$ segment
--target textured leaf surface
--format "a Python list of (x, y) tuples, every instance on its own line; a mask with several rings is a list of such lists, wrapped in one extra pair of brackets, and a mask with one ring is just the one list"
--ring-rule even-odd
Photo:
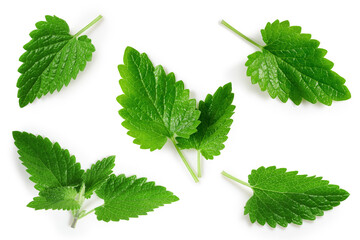
[(253, 171), (249, 176), (249, 183), (253, 189), (254, 193), (245, 206), (245, 214), (249, 214), (251, 222), (257, 222), (262, 225), (266, 223), (275, 228), (277, 224), (281, 226), (286, 227), (289, 223), (302, 224), (302, 219), (311, 220), (315, 220), (316, 216), (322, 216), (326, 210), (329, 210), (338, 205), (348, 197), (349, 193), (338, 186), (329, 184), (329, 181), (324, 180), (320, 177), (302, 175), (298, 175), (297, 171), (286, 172), (286, 168), (267, 167), (269, 168), (262, 167)]
[(39, 197), (34, 197), (33, 201), (28, 204), (28, 207), (34, 208), (36, 210), (44, 209), (46, 210), (50, 209), (55, 210), (72, 210), (79, 209), (80, 205), (76, 199), (77, 193), (76, 189), (72, 187), (58, 187), (56, 188), (48, 188), (41, 191), (40, 190)]
[(46, 21), (41, 21), (35, 24), (37, 29), (30, 33), (31, 40), (23, 46), (26, 51), (19, 59), (23, 63), (18, 70), (21, 74), (17, 82), (19, 103), (20, 107), (23, 107), (44, 95), (48, 93), (53, 93), (55, 90), (60, 91), (63, 86), (67, 86), (71, 79), (75, 79), (79, 71), (83, 71), (87, 62), (91, 60), (95, 48), (88, 37), (84, 35), (80, 37), (70, 35), (69, 26), (65, 21), (55, 16), (46, 16)]
[(162, 66), (154, 67), (145, 52), (141, 54), (131, 47), (127, 47), (124, 54), (124, 65), (119, 65), (119, 71), (121, 76), (120, 85), (124, 94), (116, 98), (123, 108), (118, 112), (124, 120), (122, 124), (128, 130), (128, 134), (135, 138), (134, 143), (139, 144), (142, 149), (149, 149), (152, 151), (156, 149), (161, 149), (169, 138), (176, 136), (187, 138), (196, 131), (196, 128), (200, 122), (198, 120), (200, 113), (196, 108), (196, 103), (194, 99), (189, 99), (189, 90), (185, 89), (182, 81), (176, 81), (174, 73), (166, 74)]
[(82, 182), (83, 169), (81, 170), (80, 164), (76, 162), (75, 156), (71, 156), (68, 150), (62, 149), (58, 143), (53, 144), (48, 138), (45, 138), (24, 132), (13, 131), (13, 135), (22, 163), (27, 168), (27, 172), (31, 175), (29, 179), (35, 183), (35, 188), (41, 191), (47, 188), (51, 188), (71, 186), (79, 186)]
[(105, 158), (102, 160), (97, 161), (96, 163), (92, 165), (90, 169), (86, 170), (86, 171), (83, 176), (84, 181), (85, 185), (85, 197), (87, 198), (91, 197), (92, 193), (97, 189), (107, 180), (109, 176), (112, 172), (112, 170), (115, 165), (115, 156), (112, 156)]
[(333, 100), (337, 101), (349, 99), (351, 95), (345, 84), (345, 79), (340, 76), (331, 70), (334, 64), (324, 57), (328, 51), (317, 47), (321, 44), (317, 40), (311, 39), (311, 34), (302, 34), (300, 26), (290, 26), (288, 21), (281, 22), (277, 21), (267, 24), (265, 28), (261, 32), (263, 39), (266, 44), (261, 51), (258, 51), (248, 56), (247, 67), (247, 75), (250, 76), (253, 84), (258, 83), (262, 91), (267, 90), (272, 99), (278, 97), (282, 102), (286, 102), (290, 98), (297, 106), (304, 99), (312, 103), (320, 102), (330, 106)]
[(171, 192), (167, 191), (165, 187), (160, 186), (156, 186), (154, 182), (146, 182), (146, 178), (136, 178), (136, 176), (126, 177), (123, 175), (116, 176), (112, 174), (109, 179), (96, 192), (97, 195), (104, 200), (104, 205), (96, 208), (95, 210), (98, 220), (109, 221), (127, 220), (130, 218), (135, 218), (141, 215), (147, 215), (147, 213), (165, 204), (169, 204), (179, 199)]
[(235, 107), (232, 103), (234, 96), (232, 89), (231, 82), (221, 87), (218, 88), (214, 95), (207, 94), (205, 101), (199, 101), (199, 109), (201, 113), (199, 120), (201, 122), (197, 128), (197, 132), (193, 134), (187, 139), (179, 137), (176, 139), (180, 148), (185, 149), (189, 149), (193, 148), (199, 150), (206, 159), (213, 159), (215, 156), (220, 155), (220, 151), (225, 147), (223, 143), (227, 140), (227, 135), (230, 129), (232, 122), (231, 116), (233, 115)]

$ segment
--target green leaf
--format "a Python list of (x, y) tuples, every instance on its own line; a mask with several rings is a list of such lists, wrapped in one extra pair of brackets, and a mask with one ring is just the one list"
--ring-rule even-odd
[(199, 119), (201, 123), (197, 128), (197, 132), (191, 135), (189, 139), (177, 137), (176, 139), (179, 146), (183, 149), (189, 149), (193, 148), (199, 150), (206, 159), (212, 159), (216, 156), (220, 155), (220, 151), (225, 147), (223, 143), (227, 140), (227, 135), (230, 129), (232, 122), (231, 116), (233, 115), (235, 107), (232, 103), (234, 96), (231, 83), (229, 83), (221, 87), (220, 86), (212, 97), (209, 93), (204, 101), (199, 101), (199, 109), (201, 114)]
[(351, 95), (348, 89), (345, 85), (345, 79), (340, 76), (332, 70), (334, 64), (323, 56), (328, 52), (324, 49), (319, 48), (319, 41), (312, 39), (310, 34), (301, 33), (301, 27), (297, 26), (290, 26), (289, 21), (282, 21), (277, 20), (272, 23), (267, 23), (266, 28), (260, 31), (266, 46), (261, 46), (239, 32), (223, 20), (223, 24), (242, 37), (261, 49), (261, 51), (258, 51), (248, 56), (248, 60), (245, 65), (248, 67), (246, 75), (250, 76), (253, 84), (258, 83), (262, 91), (267, 91), (272, 98), (278, 97), (282, 102), (286, 102), (290, 98), (297, 106), (304, 99), (312, 103), (320, 102), (326, 105), (331, 105), (333, 100), (338, 101), (350, 99)]
[(82, 176), (84, 171), (81, 168), (80, 164), (76, 162), (75, 156), (71, 156), (68, 150), (62, 149), (58, 143), (53, 144), (48, 138), (45, 138), (24, 132), (13, 131), (13, 135), (22, 163), (27, 168), (27, 172), (31, 175), (29, 179), (35, 183), (35, 188), (41, 191), (47, 188), (65, 187), (67, 186), (72, 187), (79, 186), (82, 182)]
[(248, 184), (224, 172), (222, 173), (227, 177), (252, 188), (254, 193), (252, 197), (247, 202), (245, 208), (245, 214), (249, 214), (250, 219), (252, 223), (257, 222), (262, 225), (266, 223), (272, 227), (276, 227), (277, 224), (281, 226), (285, 227), (290, 223), (301, 225), (303, 220), (315, 220), (317, 216), (322, 216), (326, 210), (330, 210), (334, 207), (337, 206), (349, 196), (348, 192), (340, 188), (336, 185), (329, 184), (329, 181), (324, 180), (320, 177), (303, 175), (298, 175), (298, 171), (293, 171), (287, 172), (285, 168), (277, 168), (273, 166), (267, 168), (261, 167), (256, 170), (252, 170), (248, 180)]
[(36, 97), (39, 98), (48, 93), (53, 93), (55, 90), (60, 91), (63, 86), (67, 86), (71, 79), (75, 79), (80, 71), (84, 70), (86, 63), (92, 59), (92, 53), (96, 50), (88, 37), (84, 35), (79, 37), (80, 34), (101, 18), (101, 16), (97, 17), (94, 21), (75, 35), (70, 35), (69, 25), (64, 20), (54, 16), (46, 16), (46, 21), (36, 22), (36, 29), (30, 33), (31, 40), (23, 46), (26, 51), (19, 59), (23, 63), (18, 70), (21, 75), (17, 81), (19, 104), (21, 108), (34, 101)]
[(118, 176), (112, 175), (110, 177), (96, 192), (97, 195), (104, 200), (104, 204), (101, 206), (96, 208), (95, 210), (98, 220), (102, 220), (106, 222), (112, 221), (127, 220), (138, 217), (140, 215), (147, 215), (147, 212), (153, 211), (155, 208), (180, 200), (171, 192), (167, 191), (165, 187), (160, 186), (156, 186), (154, 182), (146, 182), (146, 178), (136, 178), (136, 176), (126, 177), (123, 174)]
[(119, 96), (117, 100), (123, 108), (118, 112), (124, 120), (122, 124), (128, 130), (129, 135), (135, 138), (134, 143), (139, 144), (142, 149), (150, 149), (151, 151), (162, 148), (168, 139), (177, 136), (187, 138), (196, 131), (196, 127), (201, 123), (198, 120), (200, 113), (196, 108), (196, 103), (194, 99), (189, 99), (189, 90), (185, 89), (182, 81), (176, 81), (173, 73), (166, 74), (161, 64), (155, 68), (145, 53), (141, 54), (131, 47), (127, 47), (124, 54), (124, 65), (119, 65), (118, 69), (122, 78), (120, 84), (124, 94)]
[(96, 163), (92, 165), (90, 169), (86, 170), (86, 171), (83, 176), (84, 181), (85, 185), (85, 196), (86, 198), (90, 198), (93, 192), (99, 188), (108, 178), (109, 176), (112, 172), (112, 170), (115, 165), (115, 156), (112, 156), (105, 158), (102, 160), (97, 161)]
[(33, 208), (36, 210), (44, 209), (46, 210), (50, 209), (55, 210), (73, 210), (80, 209), (80, 203), (75, 199), (78, 193), (75, 188), (71, 187), (58, 187), (56, 188), (47, 188), (39, 192), (39, 197), (35, 197), (32, 202), (28, 203), (28, 207)]
[(124, 64), (118, 66), (119, 71), (122, 78), (119, 83), (124, 94), (119, 96), (117, 100), (123, 108), (119, 112), (120, 116), (125, 120), (121, 123), (128, 130), (128, 135), (134, 137), (134, 143), (140, 145), (140, 149), (149, 149), (153, 151), (157, 149), (161, 149), (166, 143), (168, 138), (172, 141), (176, 149), (189, 172), (192, 176), (195, 182), (198, 182), (196, 175), (176, 144), (175, 139), (176, 136), (187, 138), (192, 134), (196, 132), (196, 128), (200, 122), (198, 120), (200, 113), (196, 108), (196, 101), (193, 99), (189, 99), (189, 90), (185, 89), (182, 81), (176, 81), (173, 73), (166, 74), (161, 64), (155, 68), (145, 53), (140, 54), (137, 50), (127, 46), (124, 55)]

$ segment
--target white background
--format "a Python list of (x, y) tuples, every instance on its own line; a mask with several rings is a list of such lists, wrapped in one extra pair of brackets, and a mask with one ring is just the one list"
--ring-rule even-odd
[[(1, 156), (0, 167), (1, 200), (0, 236), (4, 239), (196, 239), (359, 239), (358, 225), (360, 196), (358, 182), (360, 121), (359, 41), (359, 15), (357, 1), (262, 1), (158, 1), (154, 0), (108, 1), (73, 0), (69, 1), (2, 1), (0, 5), (1, 39), (0, 52), (1, 85), (0, 90), (1, 113), (0, 136)], [(200, 183), (195, 184), (174, 149), (169, 143), (160, 151), (151, 152), (134, 145), (121, 124), (122, 120), (117, 112), (121, 108), (115, 99), (121, 93), (117, 65), (122, 63), (123, 51), (127, 45), (147, 53), (154, 64), (162, 64), (168, 72), (173, 71), (178, 79), (184, 81), (192, 96), (199, 100), (228, 82), (232, 82), (235, 95), (236, 112), (233, 117), (234, 121), (223, 153), (212, 161), (204, 161), (204, 172)], [(107, 155), (117, 155), (115, 173), (145, 177), (166, 187), (180, 197), (180, 201), (160, 208), (140, 218), (117, 222), (98, 222), (93, 214), (79, 221), (76, 230), (70, 228), (71, 216), (67, 211), (35, 211), (25, 206), (38, 194), (18, 158), (11, 134), (13, 130), (26, 131), (48, 137), (70, 151), (85, 168)], [(291, 25), (299, 25), (321, 43), (320, 47), (328, 50), (327, 58), (335, 63), (334, 70), (347, 80), (346, 84), (352, 93), (352, 99), (342, 102), (334, 102), (331, 107), (305, 102), (297, 107), (290, 101), (285, 104), (263, 92), (246, 77), (244, 64), (248, 55), (257, 49), (219, 24), (222, 18), (256, 41), (262, 43), (260, 31), (268, 21), (290, 20)], [(263, 165), (283, 167), (305, 174), (322, 176), (350, 192), (350, 197), (340, 205), (315, 221), (304, 221), (302, 226), (290, 225), (286, 228), (279, 227), (275, 229), (250, 223), (248, 216), (243, 216), (243, 208), (252, 191), (226, 179), (219, 174), (223, 169), (245, 181), (250, 171)], [(99, 14), (105, 17), (87, 33), (97, 50), (85, 70), (61, 92), (48, 95), (20, 110), (18, 104), (16, 82), (19, 75), (17, 69), (20, 65), (18, 59), (23, 52), (22, 46), (30, 40), (29, 33), (46, 14), (59, 16), (67, 21), (73, 34)], [(192, 150), (184, 152), (194, 168), (196, 155)]]

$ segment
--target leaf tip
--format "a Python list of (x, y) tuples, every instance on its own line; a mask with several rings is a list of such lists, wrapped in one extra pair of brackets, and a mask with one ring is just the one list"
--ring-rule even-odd
[(128, 46), (125, 48), (125, 52), (124, 56), (127, 55), (131, 54), (132, 53), (138, 53), (139, 55), (139, 52), (134, 48), (130, 46)]
[(13, 130), (12, 135), (15, 141), (16, 140), (20, 137), (20, 135), (23, 133), (19, 131), (14, 131)]

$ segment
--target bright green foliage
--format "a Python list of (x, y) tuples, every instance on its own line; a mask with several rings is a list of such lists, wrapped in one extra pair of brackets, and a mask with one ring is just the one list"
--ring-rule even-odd
[(117, 176), (111, 175), (107, 182), (101, 186), (102, 187), (95, 192), (100, 198), (104, 199), (104, 204), (101, 206), (96, 208), (95, 210), (98, 220), (109, 221), (129, 220), (129, 218), (135, 218), (141, 215), (145, 215), (149, 212), (165, 204), (169, 204), (178, 200), (180, 200), (171, 192), (167, 191), (165, 187), (160, 186), (156, 186), (154, 182), (147, 182), (145, 178), (136, 178), (136, 176), (126, 177), (122, 175)]
[(344, 84), (346, 80), (331, 70), (334, 64), (323, 56), (328, 52), (324, 49), (318, 48), (320, 43), (316, 40), (312, 39), (310, 34), (305, 34), (301, 33), (301, 27), (297, 26), (290, 26), (289, 21), (282, 21), (277, 20), (272, 23), (268, 23), (261, 33), (266, 46), (260, 46), (224, 22), (223, 23), (235, 32), (262, 49), (248, 56), (248, 60), (245, 65), (248, 67), (246, 75), (250, 76), (253, 84), (258, 83), (262, 91), (267, 90), (272, 99), (278, 97), (282, 102), (286, 102), (290, 98), (297, 106), (304, 99), (312, 103), (320, 102), (326, 105), (331, 105), (333, 100), (337, 101), (350, 99), (351, 95), (347, 87)]
[[(253, 195), (246, 204), (244, 213), (248, 214), (252, 223), (257, 222), (262, 225), (266, 223), (272, 227), (276, 227), (277, 224), (281, 226), (285, 227), (290, 223), (301, 225), (303, 219), (308, 220), (315, 220), (317, 216), (322, 216), (326, 210), (330, 210), (334, 207), (337, 206), (349, 196), (348, 192), (340, 188), (336, 185), (329, 184), (329, 181), (324, 180), (320, 177), (303, 175), (298, 175), (297, 171), (287, 172), (285, 168), (267, 167), (269, 168), (262, 167), (252, 171), (248, 178), (249, 185), (245, 184), (253, 189)], [(230, 178), (241, 183), (242, 181), (230, 176)]]
[(95, 48), (87, 36), (71, 35), (68, 24), (64, 20), (54, 16), (46, 16), (46, 21), (36, 22), (36, 29), (30, 33), (31, 40), (23, 46), (26, 51), (19, 59), (23, 63), (18, 70), (21, 74), (17, 82), (19, 103), (20, 107), (23, 107), (44, 95), (48, 93), (53, 93), (55, 90), (60, 91), (63, 86), (67, 86), (71, 79), (75, 79), (79, 71), (83, 71), (87, 62), (91, 60)]
[[(94, 164), (85, 172), (81, 168), (79, 163), (76, 163), (75, 157), (70, 155), (68, 150), (62, 149), (58, 143), (52, 143), (49, 139), (24, 132), (13, 131), (13, 135), (20, 157), (20, 159), (30, 175), (30, 179), (36, 184), (35, 187), (39, 192), (39, 196), (35, 197), (27, 206), (37, 210), (41, 209), (66, 210), (71, 210), (74, 217), (74, 221), (71, 227), (75, 227), (77, 220), (82, 218), (95, 211), (94, 209), (87, 212), (81, 208), (86, 198), (90, 198), (94, 191), (105, 200), (105, 204), (95, 210), (99, 213), (98, 218), (107, 221), (112, 220), (127, 219), (134, 216), (134, 214), (143, 215), (157, 207), (176, 201), (179, 199), (163, 187), (155, 186), (153, 182), (146, 182), (145, 178), (136, 179), (135, 176), (127, 178), (122, 175), (115, 177), (115, 175), (110, 175), (114, 166), (115, 156), (111, 156), (98, 161)], [(115, 215), (109, 215), (108, 209), (116, 209)], [(133, 203), (130, 201), (138, 201)]]
[(199, 119), (201, 123), (197, 128), (197, 132), (191, 135), (189, 139), (181, 138), (176, 138), (177, 141), (180, 148), (185, 149), (189, 149), (193, 148), (199, 150), (206, 159), (213, 159), (215, 156), (220, 155), (220, 151), (225, 147), (223, 143), (227, 140), (227, 135), (230, 129), (232, 122), (231, 116), (233, 115), (235, 107), (232, 103), (234, 96), (231, 83), (229, 83), (221, 87), (220, 86), (212, 97), (209, 93), (204, 101), (199, 101), (199, 109), (201, 114)]
[(91, 197), (92, 193), (96, 190), (107, 180), (109, 176), (112, 172), (112, 170), (115, 165), (115, 156), (111, 156), (98, 161), (94, 164), (84, 173), (83, 178), (85, 185), (85, 197), (87, 198)]
[(139, 144), (142, 149), (150, 149), (151, 151), (162, 148), (168, 139), (177, 136), (187, 138), (196, 131), (196, 127), (201, 123), (198, 120), (200, 113), (196, 108), (196, 103), (194, 99), (189, 99), (189, 90), (185, 89), (182, 81), (176, 81), (173, 73), (166, 74), (161, 65), (154, 67), (145, 52), (141, 54), (131, 47), (127, 47), (124, 54), (124, 65), (119, 65), (118, 68), (121, 76), (120, 85), (124, 94), (119, 96), (117, 100), (123, 108), (118, 112), (124, 120), (122, 124), (128, 130), (128, 135), (135, 138), (134, 143)]
[(65, 187), (68, 186), (73, 187), (81, 185), (83, 172), (79, 163), (76, 162), (75, 156), (71, 156), (68, 150), (62, 149), (58, 143), (53, 144), (48, 138), (45, 138), (24, 132), (20, 132), (14, 131), (13, 134), (15, 144), (19, 150), (20, 159), (30, 175), (30, 180), (36, 184), (35, 188), (41, 191), (47, 188)]
[(78, 193), (76, 189), (72, 187), (58, 187), (56, 188), (48, 188), (43, 190), (39, 192), (39, 197), (35, 197), (32, 202), (30, 202), (27, 206), (35, 209), (36, 210), (44, 209), (46, 210), (50, 209), (55, 210), (71, 210), (80, 209), (80, 203), (75, 199)]
[(198, 110), (196, 108), (196, 101), (193, 99), (189, 99), (189, 90), (185, 89), (182, 81), (176, 81), (173, 73), (166, 74), (161, 65), (154, 67), (145, 53), (141, 54), (131, 47), (127, 47), (124, 54), (124, 64), (118, 66), (121, 77), (120, 84), (123, 94), (118, 97), (117, 100), (123, 108), (118, 112), (124, 120), (122, 124), (128, 130), (128, 135), (135, 138), (133, 142), (140, 145), (140, 148), (153, 150), (160, 149), (164, 146), (168, 139), (172, 141), (178, 153), (195, 182), (199, 181), (196, 175), (182, 153), (180, 148), (194, 148), (198, 150), (198, 175), (200, 178), (200, 152), (207, 159), (213, 159), (214, 156), (219, 155), (224, 146), (232, 122), (231, 117), (233, 113), (235, 106), (231, 105), (233, 100), (233, 94), (231, 91), (231, 83), (219, 88), (213, 96), (209, 94), (205, 101), (201, 101)]

